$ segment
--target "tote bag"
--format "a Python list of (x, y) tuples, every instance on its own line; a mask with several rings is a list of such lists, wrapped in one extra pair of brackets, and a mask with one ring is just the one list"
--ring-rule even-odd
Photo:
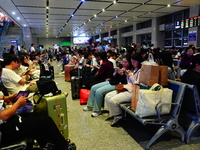
[[(156, 109), (155, 109), (158, 103), (171, 103), (172, 99), (172, 95), (173, 91), (172, 90), (167, 88), (163, 88), (162, 86), (158, 84), (154, 84), (149, 90), (141, 89), (139, 90), (138, 97), (138, 101), (136, 109), (136, 113), (139, 117), (156, 116)], [(160, 110), (160, 114), (162, 115), (167, 114), (170, 112), (171, 108), (171, 104), (166, 104), (168, 105), (162, 105), (162, 106)]]

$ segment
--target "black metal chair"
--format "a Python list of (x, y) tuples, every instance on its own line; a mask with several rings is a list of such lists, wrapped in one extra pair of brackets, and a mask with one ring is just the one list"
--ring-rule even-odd
[[(159, 112), (159, 108), (154, 108), (158, 110), (157, 112), (157, 116), (153, 116), (142, 118), (139, 117), (130, 107), (130, 102), (129, 104), (125, 103), (126, 104), (120, 104), (120, 107), (132, 116), (137, 120), (144, 125), (153, 124), (157, 125), (161, 125), (161, 126), (148, 143), (145, 148), (147, 149), (151, 148), (150, 147), (160, 136), (169, 131), (177, 131), (181, 136), (181, 141), (184, 141), (185, 137), (185, 132), (183, 128), (179, 125), (178, 120), (179, 115), (182, 102), (185, 90), (185, 88), (186, 84), (177, 81), (169, 80), (168, 81), (168, 88), (173, 90), (173, 92), (172, 103), (170, 103), (168, 104), (172, 106), (171, 109), (170, 114), (164, 115), (160, 115)], [(162, 103), (161, 102), (158, 106), (158, 107), (162, 105)]]

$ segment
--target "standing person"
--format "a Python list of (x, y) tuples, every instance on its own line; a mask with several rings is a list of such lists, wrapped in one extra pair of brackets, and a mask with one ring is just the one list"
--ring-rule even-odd
[(15, 54), (15, 49), (14, 51), (15, 46), (13, 45), (12, 44), (9, 50), (9, 54)]
[[(103, 82), (96, 84), (91, 87), (90, 94), (88, 99), (87, 106), (82, 110), (86, 111), (90, 111), (93, 110), (93, 113), (91, 115), (92, 117), (96, 117), (100, 115), (98, 114), (101, 114), (101, 108), (104, 96), (108, 93), (115, 90), (115, 86), (110, 84), (109, 81), (104, 81), (106, 82)], [(131, 57), (132, 56), (127, 55), (125, 56), (124, 56), (122, 60), (122, 64), (123, 68), (119, 69), (116, 69), (113, 75), (114, 77), (123, 78), (125, 77), (126, 78), (123, 70), (132, 70)]]
[(34, 53), (35, 51), (35, 45), (33, 44), (31, 44), (30, 53)]
[(26, 47), (24, 46), (21, 47), (21, 52), (23, 53), (27, 53)]
[(127, 83), (128, 84), (124, 85), (124, 92), (122, 92), (118, 93), (116, 90), (111, 92), (107, 93), (105, 97), (105, 108), (107, 108), (111, 117), (114, 117), (114, 119), (111, 125), (112, 126), (114, 126), (118, 124), (118, 123), (122, 118), (122, 111), (120, 107), (119, 106), (120, 103), (125, 102), (130, 102), (132, 97), (132, 84), (136, 84), (139, 83), (140, 70), (141, 66), (141, 62), (144, 60), (140, 54), (135, 54), (134, 56), (133, 54), (131, 61), (134, 68), (134, 70), (132, 71), (130, 70), (126, 70), (125, 72), (127, 79)]

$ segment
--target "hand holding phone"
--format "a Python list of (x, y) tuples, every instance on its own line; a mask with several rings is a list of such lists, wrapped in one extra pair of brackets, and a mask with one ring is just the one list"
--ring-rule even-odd
[(25, 75), (27, 75), (30, 71), (31, 70), (27, 70), (24, 74)]

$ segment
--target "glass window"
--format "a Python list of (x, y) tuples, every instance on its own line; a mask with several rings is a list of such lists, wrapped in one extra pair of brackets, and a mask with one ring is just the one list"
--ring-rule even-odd
[(163, 46), (172, 46), (172, 40), (170, 39), (166, 40), (165, 41), (165, 45)]
[(185, 47), (186, 46), (187, 48), (188, 44), (188, 38), (183, 38), (183, 46)]
[(174, 30), (174, 34), (173, 37), (176, 38), (182, 37), (182, 30), (180, 29), (176, 30)]
[(182, 18), (183, 14), (183, 12), (179, 12), (179, 13), (174, 14), (174, 22), (182, 20), (183, 16)]
[(177, 38), (179, 39), (174, 39), (174, 46), (182, 46), (182, 38)]
[(169, 31), (165, 31), (165, 38), (172, 38), (172, 31), (171, 30)]
[(188, 37), (188, 28), (184, 28), (183, 31), (183, 37)]

